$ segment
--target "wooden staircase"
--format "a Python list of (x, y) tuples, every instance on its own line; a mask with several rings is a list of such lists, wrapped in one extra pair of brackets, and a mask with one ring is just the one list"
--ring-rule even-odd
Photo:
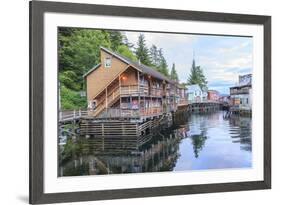
[(111, 106), (120, 99), (120, 90), (121, 90), (119, 86), (117, 86), (106, 96), (105, 97), (96, 107), (95, 111), (93, 113), (94, 116), (96, 117), (100, 115), (104, 110), (105, 112), (105, 109), (110, 107)]

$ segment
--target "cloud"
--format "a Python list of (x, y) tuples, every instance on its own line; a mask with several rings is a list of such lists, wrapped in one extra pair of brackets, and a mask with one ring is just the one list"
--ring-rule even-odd
[[(250, 37), (239, 37), (221, 36), (199, 35), (178, 34), (156, 33), (152, 33), (144, 32), (147, 46), (149, 47), (153, 44), (159, 48), (163, 48), (163, 52), (170, 69), (174, 62), (181, 82), (186, 82), (189, 75), (194, 53), (195, 51), (195, 56), (196, 64), (201, 66), (207, 79), (210, 88), (214, 89), (214, 88), (223, 93), (228, 93), (229, 87), (238, 81), (238, 76), (244, 74), (251, 73), (253, 65), (253, 57), (252, 53), (253, 49), (253, 39)], [(139, 34), (139, 32), (124, 32), (130, 42), (136, 45)]]
[(127, 31), (129, 32), (124, 32), (124, 33), (127, 37), (129, 41), (135, 45), (137, 44), (138, 38), (138, 37), (140, 34), (141, 33), (145, 35), (145, 38), (147, 46), (150, 47), (154, 44), (155, 45), (159, 48), (173, 49), (174, 48), (181, 44), (190, 44), (194, 41), (195, 37), (191, 35), (179, 34), (161, 33), (141, 32), (133, 32)]

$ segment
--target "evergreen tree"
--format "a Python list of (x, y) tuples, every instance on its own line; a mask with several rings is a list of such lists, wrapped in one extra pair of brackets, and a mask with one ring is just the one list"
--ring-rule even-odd
[[(70, 33), (70, 35), (68, 31), (66, 36), (65, 32), (59, 33), (59, 76), (63, 75), (68, 78), (72, 78), (73, 82), (75, 85), (77, 91), (81, 90), (84, 81), (83, 76), (86, 72), (94, 66), (98, 64), (100, 60), (100, 46), (103, 46), (109, 48), (111, 47), (111, 43), (110, 38), (108, 33), (102, 30), (82, 29), (75, 29)], [(72, 71), (72, 73), (68, 72), (65, 71)]]
[(127, 45), (123, 44), (124, 45), (120, 45), (117, 49), (117, 52), (122, 55), (127, 57), (134, 61), (137, 61), (137, 59), (135, 55), (134, 54)]
[(168, 65), (165, 58), (164, 57), (163, 52), (161, 47), (158, 51), (159, 58), (159, 62), (158, 71), (162, 73), (163, 74), (168, 77), (169, 75)]
[(151, 58), (151, 62), (152, 66), (156, 68), (159, 67), (159, 63), (160, 65), (159, 61), (158, 48), (153, 44), (150, 49), (149, 52)]
[(123, 40), (123, 36), (120, 31), (108, 31), (111, 44), (111, 48), (113, 51), (117, 51), (118, 47), (122, 45), (123, 43), (124, 45)]
[(132, 49), (134, 46), (134, 44), (130, 43), (126, 35), (123, 35), (123, 43), (130, 49)]
[(201, 90), (208, 88), (207, 87), (207, 81), (205, 76), (203, 72), (203, 70), (200, 66), (196, 66), (194, 58), (193, 60), (191, 70), (191, 72), (188, 78), (188, 82), (187, 80), (188, 85), (197, 84), (200, 86)]
[(144, 34), (140, 34), (138, 38), (137, 47), (135, 52), (136, 56), (140, 61), (140, 62), (144, 64), (144, 65), (151, 66), (151, 61), (148, 48), (146, 46), (145, 42), (145, 38)]
[(171, 71), (170, 76), (171, 79), (178, 82), (179, 81), (177, 72), (175, 67), (175, 63), (173, 63)]

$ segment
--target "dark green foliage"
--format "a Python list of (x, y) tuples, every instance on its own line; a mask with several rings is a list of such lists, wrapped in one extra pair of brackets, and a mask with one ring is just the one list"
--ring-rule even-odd
[(149, 66), (153, 65), (151, 63), (151, 61), (148, 48), (146, 47), (145, 38), (144, 34), (140, 34), (138, 39), (137, 46), (135, 53), (138, 60), (145, 65)]
[(156, 69), (159, 65), (159, 60), (160, 62), (159, 57), (159, 55), (157, 46), (153, 44), (149, 50), (149, 53), (151, 58), (151, 62), (152, 66), (154, 66)]
[(64, 109), (71, 109), (84, 108), (87, 106), (87, 102), (86, 97), (81, 97), (79, 91), (75, 91), (71, 89), (66, 87), (67, 86), (62, 85), (61, 87), (60, 85), (60, 91), (61, 103), (61, 107)]
[(179, 81), (177, 72), (175, 67), (175, 63), (173, 63), (171, 71), (170, 76), (171, 79), (177, 82)]
[(204, 75), (203, 70), (200, 66), (196, 66), (195, 61), (196, 60), (193, 60), (191, 70), (191, 72), (188, 78), (188, 82), (187, 80), (188, 85), (197, 84), (199, 85), (202, 90), (207, 88), (207, 81), (205, 76)]
[(134, 44), (130, 43), (128, 40), (127, 36), (125, 34), (123, 37), (123, 43), (130, 49), (132, 49), (134, 46)]
[(117, 51), (118, 47), (122, 45), (123, 45), (123, 34), (122, 36), (121, 32), (117, 31), (108, 31), (111, 44), (111, 48), (113, 51)]
[(72, 159), (76, 157), (80, 154), (81, 150), (80, 145), (78, 143), (72, 142), (74, 141), (70, 138), (69, 138), (64, 146), (64, 147), (61, 157), (61, 162), (64, 163), (66, 161), (70, 159)]
[(122, 45), (120, 45), (117, 49), (117, 53), (118, 53), (129, 58), (134, 61), (137, 61), (137, 59), (133, 52), (124, 44)]
[(151, 62), (151, 66), (155, 68), (155, 69), (163, 74), (168, 77), (169, 75), (168, 66), (165, 57), (164, 57), (162, 49), (158, 49), (157, 46), (153, 45), (152, 45), (149, 51)]
[(159, 64), (158, 71), (162, 73), (163, 74), (168, 77), (169, 76), (169, 72), (167, 63), (165, 58), (164, 57), (162, 49), (159, 49), (158, 51), (159, 59), (160, 63)]
[(76, 91), (83, 89), (83, 74), (84, 74), (95, 65), (99, 63), (99, 58), (100, 54), (99, 50), (100, 46), (110, 47), (111, 45), (109, 34), (106, 32), (101, 30), (79, 29), (74, 29), (70, 35), (64, 35), (65, 32), (59, 34), (59, 42), (60, 46), (59, 53), (59, 69), (60, 73), (66, 71), (72, 71), (76, 74), (71, 76), (74, 78), (70, 79), (77, 85), (71, 87), (71, 89), (75, 88)]

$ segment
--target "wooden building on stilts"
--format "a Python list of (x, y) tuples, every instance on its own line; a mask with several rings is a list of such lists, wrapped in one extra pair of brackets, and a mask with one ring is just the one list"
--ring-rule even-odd
[(162, 115), (177, 110), (179, 103), (183, 104), (187, 103), (186, 88), (153, 69), (138, 62), (134, 62), (126, 57), (111, 51), (101, 46), (100, 51), (101, 62), (84, 75), (86, 81), (88, 106), (92, 116), (99, 118), (121, 118), (125, 117), (132, 118), (136, 118), (142, 121), (148, 118)]
[(127, 138), (136, 142), (136, 147), (146, 142), (149, 139), (146, 139), (147, 134), (152, 132), (152, 129), (160, 126), (171, 119), (171, 113), (176, 111), (178, 107), (187, 105), (187, 89), (183, 86), (165, 76), (154, 69), (142, 64), (139, 62), (135, 62), (128, 58), (101, 46), (100, 51), (100, 63), (87, 72), (84, 76), (86, 83), (86, 89), (88, 105), (88, 116), (81, 119), (81, 132), (86, 135), (95, 137), (99, 136), (104, 138), (106, 137), (116, 139), (115, 135)]

